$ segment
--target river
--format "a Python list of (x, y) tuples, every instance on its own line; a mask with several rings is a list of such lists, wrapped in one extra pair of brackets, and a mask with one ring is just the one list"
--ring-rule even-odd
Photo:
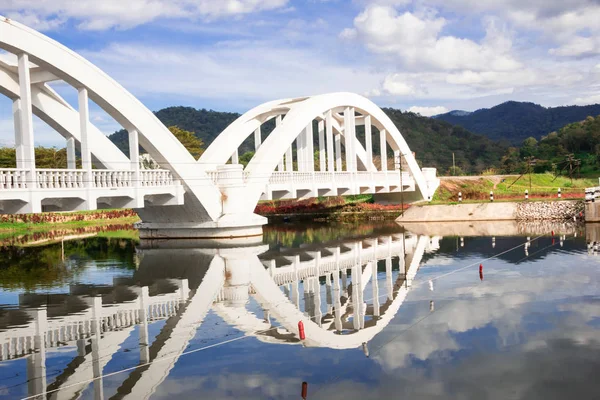
[(266, 227), (262, 238), (229, 242), (167, 241), (139, 241), (130, 230), (40, 235), (30, 238), (4, 238), (0, 258), (0, 397), (8, 399), (35, 398), (70, 399), (176, 399), (394, 399), (540, 399), (597, 398), (600, 391), (600, 257), (588, 242), (599, 240), (598, 227), (571, 224), (412, 225), (404, 227), (388, 222), (353, 224), (285, 224)]

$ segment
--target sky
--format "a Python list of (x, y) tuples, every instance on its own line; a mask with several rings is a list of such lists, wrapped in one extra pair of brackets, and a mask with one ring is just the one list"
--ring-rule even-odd
[[(546, 106), (600, 104), (600, 0), (242, 0), (0, 0), (0, 14), (36, 29), (80, 53), (109, 74), (152, 110), (181, 105), (225, 111), (243, 112), (265, 101), (339, 91), (355, 92), (366, 96), (379, 105), (414, 111), (427, 116), (456, 109), (471, 110), (490, 107), (508, 100), (529, 101)], [(10, 143), (12, 134), (11, 102), (0, 98), (0, 143)], [(119, 126), (99, 109), (91, 107), (92, 119), (107, 135)], [(51, 134), (36, 120), (41, 132), (38, 144), (53, 144), (60, 136)], [(70, 102), (76, 101), (72, 88), (53, 85)]]

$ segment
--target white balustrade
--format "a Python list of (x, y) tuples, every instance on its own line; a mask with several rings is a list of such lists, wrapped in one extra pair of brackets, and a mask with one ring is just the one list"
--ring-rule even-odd
[(92, 177), (93, 187), (100, 188), (108, 188), (131, 187), (133, 186), (133, 171), (127, 170), (92, 170)]
[(0, 169), (0, 189), (22, 189), (27, 188), (27, 170), (23, 169), (9, 168)]
[(37, 187), (43, 189), (52, 189), (75, 188), (84, 188), (84, 170), (56, 169), (36, 169)]
[(216, 185), (218, 181), (218, 171), (214, 170), (212, 171), (206, 171), (207, 175), (212, 182)]
[(153, 170), (144, 170), (140, 171), (141, 180), (140, 185), (144, 187), (157, 186), (169, 186), (174, 185), (173, 177), (170, 171), (164, 170), (155, 169)]

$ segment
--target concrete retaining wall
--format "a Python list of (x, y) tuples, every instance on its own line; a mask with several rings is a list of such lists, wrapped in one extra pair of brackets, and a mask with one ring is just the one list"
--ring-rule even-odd
[(397, 222), (442, 222), (465, 221), (491, 221), (514, 220), (562, 220), (569, 219), (583, 211), (583, 203), (579, 201), (556, 201), (552, 202), (523, 202), (515, 203), (511, 202), (481, 203), (446, 205), (437, 205), (411, 206), (404, 215), (398, 218)]

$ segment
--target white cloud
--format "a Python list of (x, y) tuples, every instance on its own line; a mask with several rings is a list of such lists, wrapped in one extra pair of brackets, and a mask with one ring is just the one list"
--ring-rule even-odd
[(76, 1), (65, 0), (42, 1), (38, 0), (9, 0), (0, 5), (0, 11), (9, 17), (41, 30), (55, 29), (69, 19), (75, 19), (78, 23), (78, 28), (85, 30), (103, 30), (113, 28), (126, 29), (158, 19), (185, 19), (194, 20), (199, 18), (210, 19), (242, 15), (260, 11), (280, 8), (287, 5), (288, 0), (140, 0), (129, 0), (125, 2), (118, 0), (80, 0)]
[(439, 36), (447, 22), (444, 18), (436, 17), (429, 14), (420, 15), (409, 12), (398, 14), (395, 8), (376, 5), (367, 8), (354, 19), (354, 28), (342, 31), (341, 37), (358, 39), (373, 53), (383, 54), (396, 58), (407, 67), (412, 69), (449, 70), (468, 69), (478, 71), (490, 70), (501, 71), (510, 71), (519, 68), (520, 64), (510, 53), (512, 42), (505, 32), (498, 28), (494, 20), (487, 21), (487, 35), (481, 43), (477, 43), (470, 39), (451, 36)]
[(449, 111), (446, 107), (442, 106), (425, 107), (419, 106), (413, 106), (408, 109), (408, 111), (419, 114), (423, 116), (427, 116), (427, 117), (446, 113)]
[(399, 96), (405, 96), (417, 93), (416, 92), (416, 89), (411, 85), (405, 82), (402, 75), (398, 74), (394, 74), (386, 77), (383, 82), (382, 85), (383, 90), (389, 94)]
[(600, 104), (600, 94), (594, 94), (596, 95), (592, 95), (581, 97), (577, 97), (574, 101), (575, 104), (579, 105)]
[[(176, 98), (175, 104), (181, 104), (183, 98), (191, 97), (204, 102), (206, 98), (224, 103), (241, 111), (254, 106), (263, 101), (289, 97), (310, 95), (338, 91), (349, 91), (364, 93), (377, 86), (381, 78), (375, 73), (355, 68), (352, 64), (339, 64), (327, 56), (312, 49), (294, 48), (272, 42), (229, 42), (206, 47), (178, 46), (151, 46), (139, 43), (112, 44), (96, 52), (84, 51), (80, 52), (136, 95), (141, 97), (170, 95)], [(231, 99), (236, 99), (233, 106)]]
[(600, 54), (600, 38), (596, 37), (589, 37), (575, 36), (560, 46), (549, 50), (550, 54), (559, 56), (568, 57), (586, 56)]

